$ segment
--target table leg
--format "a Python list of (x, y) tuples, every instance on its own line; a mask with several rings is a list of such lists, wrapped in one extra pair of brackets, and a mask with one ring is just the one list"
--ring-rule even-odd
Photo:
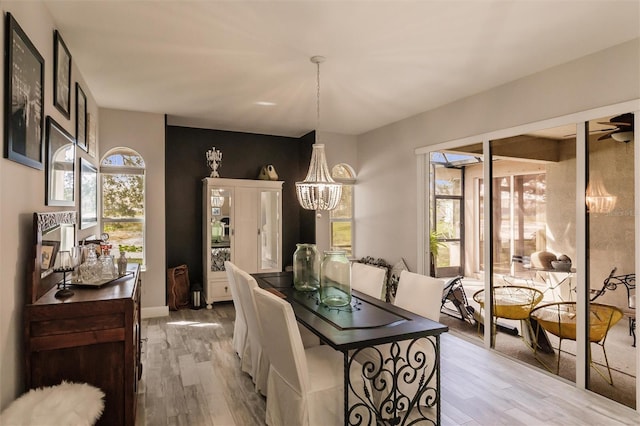
[[(440, 368), (440, 336), (431, 336), (371, 347), (357, 349), (350, 355), (345, 352), (345, 425), (380, 424), (400, 425), (410, 423), (431, 424), (435, 425), (440, 424), (441, 417), (440, 390), (441, 383)], [(362, 370), (357, 372), (365, 379), (365, 389), (354, 389), (349, 374), (354, 365)], [(350, 406), (348, 391), (352, 392), (352, 401)]]

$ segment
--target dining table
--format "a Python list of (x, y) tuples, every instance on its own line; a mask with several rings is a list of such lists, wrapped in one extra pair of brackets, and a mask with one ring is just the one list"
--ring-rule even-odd
[[(320, 303), (317, 291), (304, 292), (294, 289), (292, 272), (252, 273), (259, 286), (283, 298), (291, 304), (297, 321), (320, 338), (322, 343), (330, 346), (344, 355), (344, 425), (386, 424), (401, 425), (416, 422), (438, 425), (441, 419), (440, 362), (440, 335), (448, 330), (447, 326), (431, 320), (360, 292), (353, 290), (351, 303), (343, 307), (330, 307)], [(375, 398), (370, 389), (355, 389), (350, 381), (351, 368), (361, 368), (360, 375), (378, 392)], [(355, 361), (365, 352), (380, 358), (378, 362), (368, 361), (362, 364)], [(407, 384), (416, 392), (412, 395), (406, 395)]]

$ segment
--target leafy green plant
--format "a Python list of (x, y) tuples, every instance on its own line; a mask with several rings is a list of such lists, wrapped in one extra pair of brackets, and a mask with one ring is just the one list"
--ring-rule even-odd
[(437, 257), (439, 248), (445, 246), (443, 242), (438, 241), (439, 236), (435, 231), (431, 231), (430, 236), (430, 244), (429, 249), (434, 258)]

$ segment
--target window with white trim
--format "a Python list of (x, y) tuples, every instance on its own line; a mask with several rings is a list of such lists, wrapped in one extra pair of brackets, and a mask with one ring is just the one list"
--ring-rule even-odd
[(110, 150), (104, 157), (100, 165), (102, 212), (102, 232), (108, 234), (112, 255), (124, 251), (129, 262), (144, 264), (145, 254), (144, 246), (145, 200), (144, 194), (145, 182), (145, 163), (141, 155), (129, 148), (121, 147)]
[(356, 178), (355, 172), (351, 166), (345, 163), (341, 163), (334, 166), (331, 171), (332, 177), (335, 181), (343, 184), (341, 199), (338, 206), (335, 210), (330, 211), (330, 220), (331, 238), (330, 243), (332, 250), (342, 250), (346, 251), (347, 257), (352, 257), (354, 252), (353, 241), (353, 188)]

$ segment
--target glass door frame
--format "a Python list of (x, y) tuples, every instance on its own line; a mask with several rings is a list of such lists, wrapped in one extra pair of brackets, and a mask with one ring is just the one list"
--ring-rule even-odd
[[(438, 268), (436, 260), (435, 265), (435, 276), (452, 276), (464, 274), (465, 262), (465, 257), (464, 253), (465, 247), (465, 209), (464, 202), (465, 180), (465, 168), (451, 167), (460, 170), (461, 188), (461, 195), (439, 195), (435, 190), (435, 180), (429, 184), (433, 195), (433, 199), (435, 206), (432, 210), (432, 215), (431, 219), (437, 232), (437, 221), (438, 211), (437, 207), (438, 201), (459, 201), (458, 216), (459, 227), (458, 232), (458, 238), (443, 238), (436, 236), (438, 243), (445, 243), (458, 242), (459, 246), (459, 266), (451, 266)], [(430, 176), (435, 176), (436, 165), (430, 164), (431, 170)]]
[[(417, 148), (415, 151), (417, 168), (417, 187), (419, 199), (417, 206), (417, 231), (424, 237), (418, 240), (418, 273), (429, 275), (429, 244), (430, 222), (431, 178), (429, 161), (431, 152), (457, 148), (481, 141), (483, 146), (483, 178), (485, 182), (492, 182), (493, 174), (491, 164), (491, 154), (490, 141), (553, 127), (576, 124), (576, 198), (575, 202), (576, 220), (576, 251), (580, 261), (576, 272), (577, 282), (577, 313), (579, 318), (586, 318), (589, 303), (587, 249), (587, 213), (585, 201), (585, 195), (587, 183), (587, 126), (589, 121), (607, 116), (630, 112), (634, 113), (634, 121), (635, 129), (640, 129), (640, 98), (629, 101), (509, 128)], [(588, 390), (589, 365), (587, 360), (589, 343), (587, 333), (586, 320), (577, 322), (576, 387)], [(634, 192), (635, 220), (635, 271), (640, 270), (640, 185), (635, 185)], [(484, 286), (486, 294), (491, 295), (492, 275), (492, 238), (485, 238), (482, 255), (485, 263)], [(640, 133), (636, 131), (634, 137), (634, 182), (640, 182)], [(640, 412), (640, 349), (636, 350), (636, 411)], [(483, 227), (485, 237), (492, 234), (492, 223), (490, 214), (485, 213)], [(485, 327), (483, 338), (484, 346), (490, 350), (493, 346), (489, 327)], [(485, 212), (491, 212), (492, 194), (485, 194), (483, 207)], [(490, 324), (492, 320), (492, 312), (487, 308), (484, 312), (484, 324)], [(492, 300), (486, 300), (485, 305), (492, 306)], [(491, 190), (491, 184), (484, 191)]]

